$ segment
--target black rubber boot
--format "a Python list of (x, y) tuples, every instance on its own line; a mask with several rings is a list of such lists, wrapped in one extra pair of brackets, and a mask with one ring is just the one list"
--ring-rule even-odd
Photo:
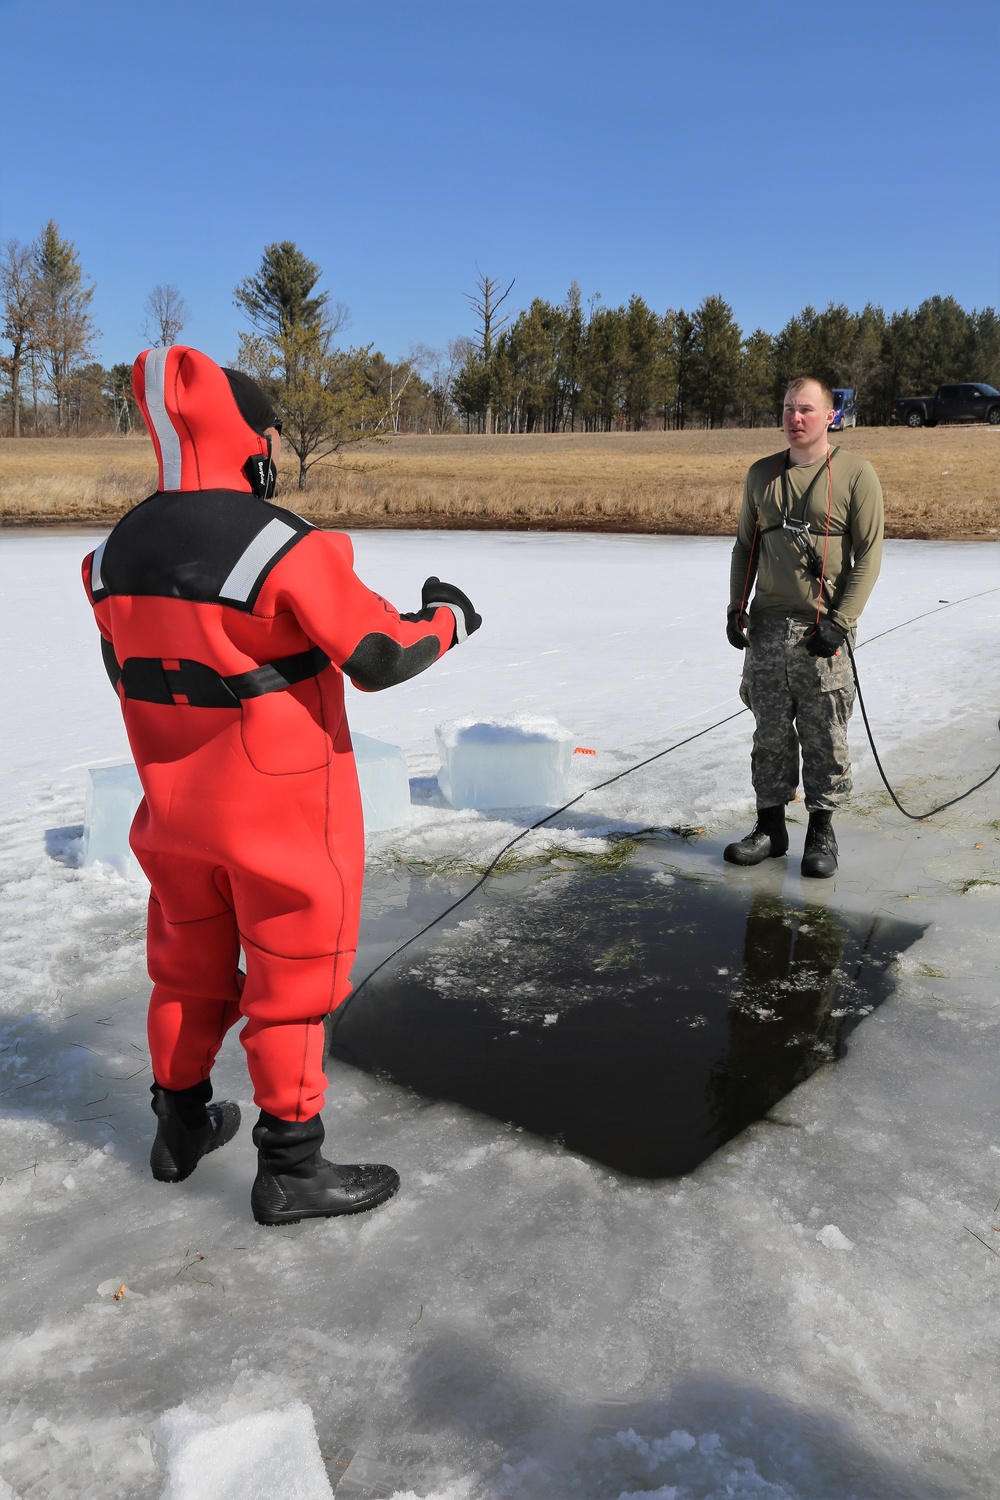
[(251, 1194), (251, 1207), (256, 1222), (266, 1226), (297, 1223), (304, 1218), (324, 1218), (363, 1212), (384, 1202), (397, 1191), (401, 1180), (393, 1168), (386, 1165), (338, 1165), (325, 1160), (320, 1150), (325, 1134), (320, 1115), (301, 1122), (284, 1121), (263, 1111), (252, 1135), (258, 1150), (258, 1171)]
[(742, 839), (727, 846), (723, 855), (725, 861), (742, 866), (753, 866), (769, 858), (783, 857), (788, 851), (788, 835), (786, 830), (784, 805), (758, 808), (757, 820), (751, 832)]
[(163, 1182), (180, 1182), (190, 1176), (201, 1158), (230, 1141), (239, 1129), (241, 1117), (238, 1105), (233, 1102), (209, 1103), (213, 1089), (208, 1079), (185, 1090), (170, 1091), (154, 1083), (151, 1087), (152, 1107), (158, 1118), (157, 1130), (150, 1156), (150, 1166), (154, 1179)]
[(801, 866), (802, 877), (828, 878), (834, 875), (838, 867), (838, 846), (832, 825), (832, 812), (828, 810), (810, 811)]

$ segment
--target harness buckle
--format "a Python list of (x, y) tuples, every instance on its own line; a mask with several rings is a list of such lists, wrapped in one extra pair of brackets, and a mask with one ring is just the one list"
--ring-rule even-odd
[(783, 516), (782, 521), (782, 528), (790, 534), (790, 539), (799, 551), (806, 569), (812, 577), (819, 579), (822, 575), (822, 561), (813, 541), (808, 523), (804, 520)]

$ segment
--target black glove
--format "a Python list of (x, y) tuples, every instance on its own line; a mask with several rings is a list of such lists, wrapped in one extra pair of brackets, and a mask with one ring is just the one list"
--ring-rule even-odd
[(460, 589), (435, 577), (430, 577), (424, 582), (421, 599), (422, 613), (443, 606), (450, 608), (455, 615), (456, 629), (452, 646), (456, 645), (480, 628), (482, 620), (469, 599)]
[(805, 647), (808, 653), (815, 657), (824, 658), (832, 658), (837, 654), (847, 638), (848, 631), (837, 624), (829, 617), (820, 617), (810, 633), (805, 638)]
[(728, 611), (727, 618), (726, 634), (730, 644), (736, 649), (745, 650), (748, 645), (748, 639), (745, 633), (748, 623), (748, 616), (737, 607), (733, 607)]

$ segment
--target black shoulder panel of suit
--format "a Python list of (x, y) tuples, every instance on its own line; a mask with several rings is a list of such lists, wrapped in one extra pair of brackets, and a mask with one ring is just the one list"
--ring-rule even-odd
[(94, 601), (113, 595), (169, 597), (197, 602), (220, 602), (251, 612), (264, 581), (274, 565), (314, 527), (293, 513), (251, 494), (226, 490), (156, 492), (124, 516), (95, 555), (93, 586)]

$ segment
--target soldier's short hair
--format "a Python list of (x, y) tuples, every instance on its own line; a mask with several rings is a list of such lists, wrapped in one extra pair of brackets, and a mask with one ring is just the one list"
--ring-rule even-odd
[(812, 383), (819, 387), (825, 404), (828, 409), (833, 409), (834, 403), (832, 390), (821, 380), (814, 376), (802, 376), (790, 381), (785, 394), (796, 393), (800, 392), (806, 384)]

